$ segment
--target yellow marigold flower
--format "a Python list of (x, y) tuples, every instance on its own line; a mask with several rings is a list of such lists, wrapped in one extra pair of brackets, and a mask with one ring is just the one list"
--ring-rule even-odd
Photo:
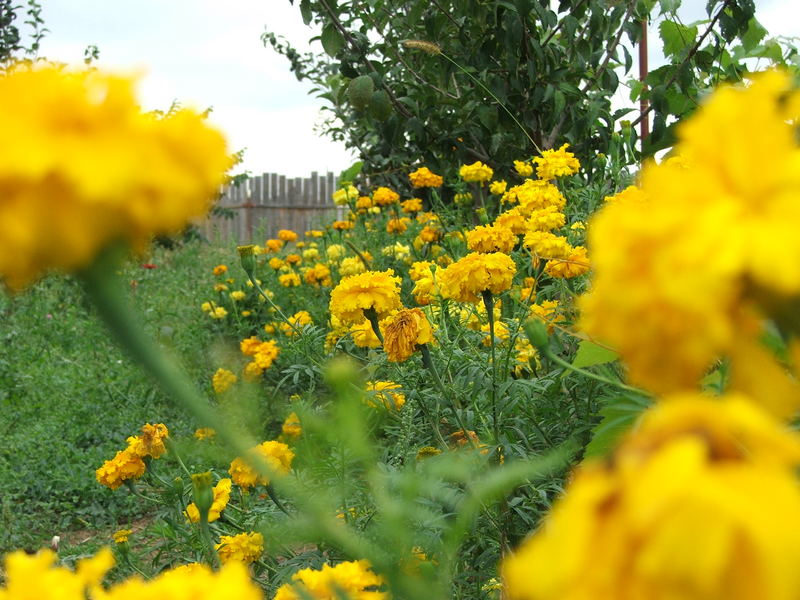
[(194, 437), (199, 440), (202, 441), (207, 439), (211, 439), (216, 436), (216, 431), (212, 428), (206, 427), (204, 428), (198, 428), (194, 433)]
[[(555, 326), (564, 321), (564, 319), (559, 313), (559, 302), (554, 300), (547, 300), (540, 303), (531, 304), (530, 309), (530, 316), (538, 318), (544, 321), (547, 325), (547, 333), (552, 334)], [(535, 300), (535, 295), (533, 299)]]
[[(349, 329), (354, 343), (357, 347), (366, 348), (379, 348), (382, 344), (375, 333), (369, 320), (365, 319), (360, 323), (353, 325)], [(383, 334), (384, 325), (386, 319), (379, 321), (379, 328)]]
[(253, 382), (257, 381), (259, 377), (263, 374), (264, 368), (260, 366), (257, 362), (253, 361), (245, 366), (243, 370), (243, 376), (245, 380), (249, 382)]
[[(336, 600), (342, 596), (352, 600), (388, 600), (388, 593), (375, 589), (385, 584), (384, 579), (371, 571), (369, 562), (365, 560), (338, 563), (334, 568), (324, 564), (321, 570), (316, 570), (309, 568), (298, 571), (292, 577), (292, 583), (287, 583), (278, 588), (273, 600), (304, 600), (308, 598), (315, 600)], [(304, 592), (298, 592), (297, 586)]]
[[(721, 87), (678, 130), (677, 154), (686, 158), (684, 164), (672, 162), (645, 168), (641, 178), (641, 200), (608, 202), (592, 221), (588, 234), (595, 274), (590, 293), (581, 301), (583, 328), (594, 337), (613, 346), (628, 364), (631, 381), (654, 391), (663, 392), (693, 388), (717, 356), (732, 352), (749, 330), (748, 323), (755, 315), (768, 317), (800, 292), (800, 241), (793, 228), (800, 219), (800, 178), (796, 177), (800, 154), (795, 125), (785, 120), (785, 99), (797, 96), (787, 75), (772, 71), (755, 77), (747, 87)], [(747, 164), (756, 156), (769, 156), (756, 175)], [(630, 331), (624, 336), (617, 330), (625, 322)]]
[(296, 334), (295, 329), (302, 331), (305, 326), (308, 325), (313, 324), (313, 320), (309, 312), (304, 310), (300, 310), (288, 318), (288, 323), (281, 323), (280, 328), (285, 336), (292, 337)]
[(417, 222), (423, 225), (429, 223), (439, 222), (439, 217), (434, 213), (429, 211), (427, 212), (423, 212), (418, 214), (416, 218)]
[(426, 226), (420, 231), (418, 238), (424, 243), (433, 243), (439, 240), (442, 233), (438, 227)]
[(441, 295), (436, 284), (434, 276), (431, 273), (431, 277), (422, 277), (416, 281), (412, 293), (417, 303), (422, 306), (430, 304), (435, 297)]
[(220, 543), (214, 546), (222, 562), (226, 564), (233, 561), (245, 564), (251, 563), (258, 559), (263, 552), (263, 535), (257, 532), (243, 533), (232, 536), (220, 536)]
[(347, 257), (342, 260), (339, 266), (339, 274), (342, 276), (347, 276), (354, 275), (365, 272), (367, 269), (360, 257)]
[(494, 171), (491, 168), (479, 161), (477, 161), (470, 165), (462, 165), (459, 170), (459, 176), (466, 182), (475, 182), (482, 183), (491, 180)]
[(408, 245), (397, 242), (394, 244), (383, 247), (381, 253), (385, 256), (389, 256), (394, 258), (397, 260), (404, 260), (410, 257), (411, 248)]
[(141, 457), (136, 454), (129, 449), (126, 449), (118, 452), (113, 459), (104, 462), (102, 466), (96, 470), (96, 479), (99, 483), (108, 487), (113, 490), (117, 489), (126, 481), (132, 479), (137, 479), (143, 475), (145, 471), (145, 465)]
[[(285, 475), (290, 471), (292, 461), (295, 455), (286, 444), (276, 441), (266, 441), (250, 450), (260, 455), (277, 475)], [(234, 483), (244, 488), (252, 487), (257, 484), (268, 485), (270, 480), (256, 472), (244, 458), (237, 457), (230, 464), (229, 471)]]
[(276, 252), (280, 251), (284, 244), (283, 240), (275, 239), (270, 239), (265, 242), (266, 249), (270, 252)]
[(0, 80), (0, 128), (3, 132), (0, 154), (0, 276), (11, 289), (20, 290), (49, 270), (73, 271), (87, 266), (104, 247), (116, 240), (126, 241), (136, 252), (144, 251), (154, 235), (180, 231), (191, 218), (205, 215), (231, 163), (223, 136), (206, 123), (201, 115), (185, 109), (161, 118), (141, 112), (131, 79), (93, 70), (72, 71), (67, 69), (20, 64), (9, 69)]
[(310, 230), (305, 232), (305, 237), (319, 238), (324, 236), (324, 232), (319, 230)]
[(640, 202), (646, 200), (647, 194), (635, 185), (631, 185), (614, 195), (604, 197), (604, 201), (609, 204), (620, 202)]
[(401, 205), (402, 211), (406, 213), (415, 213), (419, 212), (423, 210), (423, 205), (421, 199), (416, 197), (402, 202)]
[(510, 288), (513, 276), (516, 272), (516, 266), (511, 258), (503, 253), (497, 252), (487, 254), (471, 253), (437, 273), (437, 280), (443, 297), (452, 298), (459, 302), (478, 302), (483, 292), (488, 291), (496, 295)]
[[(213, 522), (219, 519), (222, 511), (226, 508), (230, 498), (232, 482), (228, 477), (220, 480), (213, 488), (213, 501), (208, 513), (208, 523)], [(200, 522), (200, 514), (194, 502), (188, 505), (184, 514), (190, 522), (195, 523)]]
[(139, 457), (150, 457), (157, 459), (166, 452), (166, 448), (164, 440), (169, 437), (168, 428), (162, 423), (152, 425), (148, 423), (142, 426), (142, 436), (133, 436), (128, 438), (128, 449)]
[(203, 302), (201, 305), (201, 310), (206, 313), (208, 313), (212, 310), (213, 306), (213, 303), (209, 302)]
[(384, 349), (390, 362), (403, 362), (409, 358), (419, 345), (426, 344), (433, 341), (433, 331), (429, 322), (423, 311), (418, 308), (401, 310), (387, 320), (384, 335)]
[(394, 271), (390, 269), (382, 272), (370, 271), (344, 278), (331, 292), (330, 309), (331, 314), (335, 316), (344, 324), (352, 324), (362, 322), (365, 310), (374, 310), (379, 318), (401, 307), (399, 292), (400, 277), (394, 277)]
[(512, 251), (517, 241), (516, 235), (509, 229), (493, 225), (479, 226), (475, 227), (467, 233), (467, 247), (474, 252), (484, 253), (501, 252), (508, 254)]
[(558, 150), (544, 150), (541, 157), (534, 157), (533, 162), (537, 164), (536, 171), (540, 180), (548, 181), (560, 177), (570, 175), (577, 173), (580, 168), (580, 163), (573, 153), (567, 151), (569, 144), (564, 143)]
[(401, 218), (395, 218), (391, 219), (387, 222), (386, 229), (387, 233), (402, 233), (406, 231), (411, 220), (406, 217)]
[(493, 224), (497, 227), (501, 227), (509, 230), (516, 235), (523, 234), (527, 231), (526, 216), (520, 212), (520, 208), (516, 207), (500, 214), (495, 220)]
[(576, 246), (566, 258), (550, 260), (545, 264), (545, 272), (552, 277), (568, 279), (587, 273), (590, 269), (590, 265), (586, 248), (582, 246)]
[(4, 584), (0, 589), (0, 597), (4, 600), (81, 600), (89, 595), (88, 592), (99, 587), (105, 574), (115, 563), (112, 551), (108, 548), (103, 548), (94, 557), (79, 559), (75, 571), (56, 565), (57, 555), (52, 550), (41, 550), (34, 555), (30, 555), (21, 550), (6, 554), (4, 561)]
[(318, 248), (311, 247), (303, 251), (302, 255), (304, 260), (311, 261), (316, 261), (319, 257), (319, 252)]
[(489, 190), (491, 194), (498, 195), (502, 195), (506, 192), (507, 186), (507, 182), (504, 180), (498, 180), (496, 181), (492, 181), (489, 186)]
[(240, 301), (246, 298), (246, 293), (240, 290), (236, 290), (232, 292), (231, 291), (230, 296), (233, 301)]
[(246, 356), (254, 356), (262, 342), (257, 336), (252, 336), (249, 338), (245, 339), (240, 342), (240, 349), (242, 353)]
[[(219, 368), (212, 377), (212, 386), (216, 394), (223, 394), (235, 384), (238, 378), (234, 373), (229, 370), (223, 368)], [(250, 338), (250, 340), (242, 340), (243, 351), (244, 353), (244, 347), (249, 347), (249, 341), (256, 338)]]
[(281, 258), (277, 257), (273, 257), (268, 261), (268, 265), (274, 270), (280, 270), (282, 266), (283, 267), (285, 263), (284, 262)]
[(291, 230), (282, 229), (278, 231), (278, 238), (285, 242), (292, 242), (296, 241), (298, 237), (297, 233)]
[(352, 229), (354, 225), (352, 221), (341, 220), (337, 220), (332, 223), (331, 227), (336, 230), (341, 231)]
[(531, 211), (525, 224), (527, 231), (550, 231), (564, 226), (566, 222), (566, 217), (557, 207), (552, 205), (544, 208)]
[(211, 318), (219, 320), (223, 319), (227, 316), (228, 312), (224, 307), (218, 306), (214, 306), (208, 313)]
[(418, 261), (413, 263), (412, 263), (409, 269), (409, 276), (413, 282), (425, 277), (432, 277), (432, 268), (434, 263), (427, 261)]
[(302, 433), (302, 429), (299, 417), (295, 412), (291, 412), (284, 421), (282, 425), (282, 434), (287, 438), (291, 440), (297, 439)]
[(573, 251), (573, 247), (568, 243), (567, 239), (549, 232), (541, 231), (529, 231), (524, 238), (524, 245), (530, 249), (536, 256), (535, 258), (550, 259), (566, 259)]
[[(502, 321), (495, 321), (494, 326), (495, 345), (500, 345), (504, 342), (509, 339), (510, 333), (508, 326)], [(484, 338), (482, 342), (485, 347), (490, 347), (492, 343), (490, 332), (490, 327), (488, 323), (481, 326), (481, 331), (487, 334)]]
[(393, 204), (399, 201), (399, 194), (387, 187), (379, 187), (372, 193), (372, 198), (374, 203), (381, 206)]
[(405, 395), (399, 392), (391, 391), (401, 389), (400, 385), (392, 381), (369, 381), (366, 385), (366, 392), (372, 392), (368, 394), (366, 401), (369, 406), (376, 407), (376, 401), (380, 402), (386, 409), (391, 409), (400, 410), (404, 405), (406, 400)]
[(219, 292), (223, 292), (228, 290), (229, 289), (227, 285), (222, 283), (218, 283), (213, 286), (214, 291)]
[(268, 340), (270, 341), (263, 342), (258, 346), (253, 357), (255, 363), (262, 369), (266, 369), (270, 368), (279, 355), (280, 349), (274, 340)]
[(579, 220), (571, 224), (570, 229), (574, 231), (581, 231), (586, 229), (585, 223), (584, 222)]
[(302, 260), (301, 256), (299, 254), (293, 253), (286, 256), (286, 263), (290, 265), (295, 265), (299, 264)]
[(127, 543), (130, 535), (134, 532), (129, 529), (122, 529), (115, 532), (112, 536), (113, 541), (117, 544)]
[(228, 269), (227, 265), (221, 264), (213, 268), (213, 275), (217, 276), (221, 276), (225, 274), (228, 270)]
[(782, 427), (740, 395), (716, 400), (695, 394), (665, 399), (645, 414), (640, 425), (626, 438), (609, 459), (595, 459), (583, 463), (542, 527), (502, 564), (502, 573), (508, 597), (514, 600), (641, 598), (701, 600), (712, 598), (779, 600), (800, 595), (800, 576), (788, 558), (800, 552), (800, 494), (795, 475), (800, 462), (800, 441), (796, 433)]
[(365, 211), (373, 206), (373, 202), (371, 197), (367, 196), (360, 196), (356, 201), (356, 208), (360, 211)]
[(515, 203), (519, 204), (518, 208), (521, 213), (527, 216), (534, 210), (541, 209), (550, 206), (554, 206), (560, 210), (563, 209), (566, 203), (566, 199), (557, 187), (548, 181), (527, 179), (521, 184), (510, 189), (506, 194), (505, 202)]
[(285, 287), (296, 287), (301, 285), (301, 280), (298, 274), (293, 272), (280, 275), (278, 278), (279, 284)]
[(537, 350), (525, 336), (518, 336), (515, 342), (515, 348), (516, 354), (513, 368), (514, 374), (518, 377), (522, 377), (524, 374), (532, 372), (532, 363), (537, 369), (540, 365)]
[(329, 261), (334, 262), (338, 262), (343, 258), (346, 253), (346, 249), (343, 245), (339, 244), (332, 244), (326, 248), (326, 255)]
[(332, 282), (330, 276), (331, 273), (329, 268), (325, 265), (321, 263), (316, 263), (313, 267), (303, 270), (303, 277), (305, 282), (317, 286), (330, 286)]
[(423, 166), (419, 168), (415, 171), (409, 174), (409, 178), (413, 187), (415, 188), (432, 187), (440, 187), (443, 183), (443, 179), (442, 177), (431, 172), (428, 168)]
[(533, 171), (533, 166), (529, 163), (524, 161), (514, 160), (513, 162), (515, 170), (520, 176), (524, 177), (528, 177), (532, 175)]
[(332, 199), (336, 205), (347, 205), (351, 201), (356, 199), (359, 195), (357, 188), (349, 184), (346, 188), (344, 187), (339, 189), (332, 194)]

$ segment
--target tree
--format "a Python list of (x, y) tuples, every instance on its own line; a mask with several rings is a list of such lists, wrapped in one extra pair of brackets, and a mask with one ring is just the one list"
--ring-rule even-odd
[[(632, 109), (613, 110), (611, 98), (620, 86), (620, 73), (629, 74), (633, 63), (631, 48), (641, 37), (641, 22), (655, 12), (655, 0), (560, 0), (557, 8), (547, 0), (485, 0), (477, 3), (451, 0), (300, 0), (298, 6), (306, 24), (316, 24), (326, 56), (302, 55), (269, 31), (262, 40), (289, 59), (296, 77), (314, 83), (314, 93), (327, 100), (330, 116), (324, 132), (360, 151), (367, 174), (383, 173), (389, 180), (420, 162), (440, 171), (456, 163), (479, 161), (504, 165), (567, 141), (587, 165), (598, 152), (606, 152), (613, 132)], [(664, 35), (670, 66), (653, 74), (644, 85), (634, 85), (634, 93), (647, 95), (655, 115), (653, 139), (656, 143), (668, 138), (669, 115), (685, 116), (709, 81), (741, 77), (744, 54), (732, 51), (732, 41), (742, 38), (752, 52), (764, 36), (754, 17), (753, 0), (710, 0), (707, 9), (712, 18), (696, 49), (690, 42), (679, 48), (671, 32)], [(772, 49), (761, 54), (772, 62), (786, 62), (787, 55)], [(674, 13), (680, 0), (661, 0), (662, 14)], [(681, 34), (694, 31), (673, 19)]]

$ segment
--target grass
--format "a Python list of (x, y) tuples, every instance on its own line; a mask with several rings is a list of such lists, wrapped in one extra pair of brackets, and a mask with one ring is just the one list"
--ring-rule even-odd
[[(113, 492), (99, 485), (94, 478), (95, 469), (125, 446), (126, 437), (136, 434), (144, 422), (165, 422), (176, 434), (191, 434), (195, 427), (185, 413), (162, 396), (149, 379), (119, 351), (83, 296), (79, 282), (71, 277), (56, 276), (45, 279), (23, 294), (12, 296), (0, 295), (0, 553), (16, 548), (35, 549), (47, 544), (54, 534), (64, 537), (71, 531), (111, 530), (127, 525), (142, 515), (144, 507), (124, 490)], [(121, 275), (130, 284), (131, 294), (144, 318), (144, 326), (181, 359), (193, 378), (207, 388), (214, 369), (211, 353), (220, 336), (207, 323), (197, 304), (197, 288), (208, 284), (211, 267), (220, 262), (233, 262), (233, 249), (194, 242), (173, 250), (156, 248), (147, 260), (157, 266), (148, 270), (132, 262)]]

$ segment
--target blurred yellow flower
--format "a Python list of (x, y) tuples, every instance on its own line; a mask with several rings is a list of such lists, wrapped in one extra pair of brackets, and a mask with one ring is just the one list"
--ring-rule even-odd
[(431, 172), (427, 167), (424, 166), (419, 168), (415, 171), (409, 174), (409, 178), (413, 187), (415, 188), (432, 187), (440, 187), (443, 183), (443, 179), (442, 177)]
[[(218, 520), (229, 501), (231, 492), (232, 482), (228, 477), (220, 480), (213, 488), (213, 502), (209, 510), (208, 519), (209, 523)], [(190, 522), (195, 523), (199, 522), (200, 518), (200, 514), (194, 502), (188, 505), (184, 514)]]
[[(260, 455), (277, 476), (289, 473), (295, 453), (284, 443), (276, 441), (266, 441), (250, 450)], [(247, 460), (237, 456), (230, 464), (229, 471), (234, 483), (244, 488), (252, 487), (257, 484), (268, 485), (269, 479), (252, 468)]]
[(259, 558), (263, 552), (263, 537), (261, 533), (256, 532), (242, 533), (232, 536), (220, 535), (220, 543), (214, 546), (223, 564), (227, 564), (231, 562), (238, 562), (244, 564), (248, 564), (253, 562)]
[(184, 109), (164, 117), (142, 113), (135, 97), (133, 80), (94, 70), (73, 71), (68, 69), (19, 63), (0, 78), (0, 243), (0, 276), (11, 289), (20, 290), (49, 270), (72, 271), (86, 267), (104, 247), (121, 239), (137, 251), (144, 251), (154, 235), (178, 232), (193, 218), (205, 215), (231, 163), (223, 136), (204, 122), (202, 115)]
[(365, 560), (341, 562), (333, 568), (326, 564), (319, 570), (308, 568), (297, 571), (292, 577), (292, 583), (287, 583), (278, 588), (273, 600), (336, 600), (343, 596), (351, 600), (388, 600), (388, 593), (378, 590), (384, 583), (384, 579), (371, 571), (369, 562)]
[(232, 371), (223, 368), (219, 368), (212, 377), (212, 386), (216, 394), (223, 394), (235, 384), (238, 378)]

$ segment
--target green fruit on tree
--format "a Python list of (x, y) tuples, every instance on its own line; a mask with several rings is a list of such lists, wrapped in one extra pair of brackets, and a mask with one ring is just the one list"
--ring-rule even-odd
[(352, 80), (348, 87), (348, 97), (351, 105), (357, 110), (365, 110), (370, 104), (373, 97), (374, 85), (372, 78), (367, 75), (362, 75)]
[(371, 95), (371, 99), (369, 105), (369, 111), (372, 116), (379, 121), (385, 121), (392, 113), (392, 106), (388, 94), (383, 90), (377, 90)]

